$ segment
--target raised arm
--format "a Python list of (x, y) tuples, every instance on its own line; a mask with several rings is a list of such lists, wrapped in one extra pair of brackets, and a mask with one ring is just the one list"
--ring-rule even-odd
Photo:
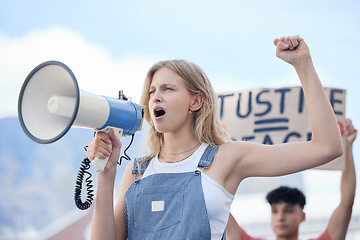
[(345, 122), (345, 132), (346, 142), (345, 155), (345, 167), (342, 174), (341, 183), (341, 201), (339, 205), (334, 212), (331, 217), (328, 226), (328, 232), (332, 240), (333, 239), (345, 239), (350, 219), (351, 219), (352, 209), (354, 201), (355, 196), (356, 182), (356, 176), (353, 158), (353, 143), (357, 135), (357, 131), (352, 124), (351, 120), (347, 119)]
[[(298, 36), (277, 39), (275, 39), (274, 43), (277, 47), (276, 54), (279, 58), (292, 65), (293, 65), (299, 77), (304, 93), (309, 113), (312, 130), (312, 140), (309, 145), (308, 150), (311, 150), (311, 154), (319, 158), (319, 161), (314, 161), (312, 165), (322, 164), (334, 159), (342, 154), (342, 146), (340, 133), (335, 115), (319, 78), (314, 67), (308, 46), (302, 38)], [(320, 151), (319, 155), (314, 154)]]
[(240, 181), (244, 178), (254, 176), (276, 176), (289, 174), (318, 166), (326, 163), (334, 159), (342, 154), (342, 145), (340, 133), (335, 115), (314, 67), (308, 46), (302, 38), (298, 36), (286, 37), (273, 40), (276, 47), (276, 54), (279, 58), (292, 65), (295, 69), (299, 78), (303, 88), (308, 109), (312, 132), (312, 140), (308, 142), (302, 142), (270, 145), (266, 145), (247, 142), (230, 142), (222, 145), (218, 153), (220, 159), (227, 159), (227, 171), (231, 174), (225, 176), (227, 182), (231, 185), (226, 189), (236, 189)]

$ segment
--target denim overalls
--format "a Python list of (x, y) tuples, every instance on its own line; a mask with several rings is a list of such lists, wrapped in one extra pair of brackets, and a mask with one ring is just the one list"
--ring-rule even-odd
[[(125, 216), (129, 240), (138, 239), (148, 239), (159, 240), (163, 239), (180, 240), (188, 239), (211, 240), (211, 231), (204, 199), (201, 181), (201, 170), (196, 170), (192, 172), (178, 173), (161, 173), (150, 175), (143, 179), (135, 179), (125, 196)], [(208, 168), (219, 146), (208, 146), (202, 156), (198, 166)], [(133, 174), (143, 174), (151, 160), (145, 162), (138, 168), (137, 160), (135, 158), (134, 163)], [(226, 239), (224, 231), (222, 239)]]

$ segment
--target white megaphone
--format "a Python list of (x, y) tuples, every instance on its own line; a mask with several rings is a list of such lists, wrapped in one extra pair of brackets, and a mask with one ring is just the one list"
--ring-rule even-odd
[[(55, 142), (66, 134), (71, 127), (77, 127), (90, 128), (101, 131), (108, 132), (110, 128), (114, 128), (115, 132), (120, 139), (122, 135), (131, 135), (142, 128), (144, 112), (144, 106), (135, 104), (125, 99), (119, 99), (106, 97), (90, 93), (79, 89), (77, 81), (71, 70), (63, 63), (56, 61), (48, 61), (39, 65), (30, 72), (22, 86), (19, 97), (18, 104), (18, 114), (20, 123), (23, 130), (29, 138), (36, 142), (44, 144)], [(92, 163), (97, 172), (103, 171), (108, 159), (94, 159)]]

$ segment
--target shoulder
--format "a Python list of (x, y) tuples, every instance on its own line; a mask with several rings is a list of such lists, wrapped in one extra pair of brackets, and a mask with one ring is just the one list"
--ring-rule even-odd
[(134, 158), (134, 160), (130, 162), (126, 168), (126, 172), (127, 171), (132, 175), (140, 175), (144, 174), (145, 171), (151, 161), (151, 158), (147, 156), (146, 157)]
[(134, 166), (134, 160), (133, 160), (129, 162), (126, 166), (124, 171), (123, 178), (126, 176), (131, 176), (132, 178), (132, 173)]
[(252, 168), (254, 164), (253, 158), (258, 154), (259, 150), (259, 144), (243, 141), (232, 141), (221, 144), (216, 154), (210, 170), (209, 172), (214, 172), (213, 174), (217, 176), (218, 182), (224, 186), (230, 192), (234, 192), (237, 188), (241, 181), (249, 175), (249, 168)]
[[(206, 169), (206, 174), (211, 177), (221, 185), (224, 186), (229, 192), (233, 192), (233, 188), (238, 188), (235, 185), (230, 188), (225, 187), (228, 185), (225, 183), (230, 180), (234, 183), (239, 183), (243, 179), (242, 174), (243, 176), (243, 170), (241, 162), (246, 151), (247, 147), (247, 143), (242, 142), (238, 142), (232, 141), (234, 142), (227, 142), (220, 145), (216, 152), (210, 165), (208, 169)], [(234, 180), (233, 175), (237, 177)]]
[(134, 180), (134, 175), (132, 175), (132, 170), (134, 163), (133, 161), (130, 161), (126, 166), (124, 171), (122, 175), (122, 179), (121, 181), (120, 188), (119, 192), (120, 192), (119, 198), (121, 198), (121, 196), (125, 196), (126, 191), (127, 191), (133, 182)]
[(135, 179), (141, 179), (144, 172), (148, 164), (144, 168), (143, 162), (140, 160), (145, 158), (135, 158), (135, 159), (129, 162), (126, 166), (122, 176), (122, 184), (121, 188), (125, 187), (126, 191), (128, 189)]
[(220, 145), (218, 152), (218, 156), (219, 155), (223, 158), (227, 159), (229, 161), (233, 160), (237, 162), (247, 155), (252, 153), (256, 151), (256, 149), (261, 145), (256, 143), (244, 141), (230, 141), (232, 142), (227, 142)]
[(310, 239), (311, 240), (331, 240), (330, 236), (328, 232), (328, 229), (326, 229), (318, 238)]

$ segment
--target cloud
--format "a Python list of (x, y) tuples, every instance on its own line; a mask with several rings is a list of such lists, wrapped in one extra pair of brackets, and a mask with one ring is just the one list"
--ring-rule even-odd
[(147, 71), (155, 61), (154, 59), (148, 59), (137, 56), (132, 56), (120, 59), (114, 59), (106, 48), (89, 42), (77, 33), (67, 29), (59, 27), (54, 27), (44, 31), (35, 30), (30, 32), (21, 38), (13, 37), (0, 33), (0, 51), (2, 55), (0, 59), (0, 118), (10, 116), (12, 117), (17, 115), (17, 104), (19, 92), (24, 81), (31, 70), (41, 63), (50, 60), (56, 60), (64, 63), (72, 70), (78, 82), (80, 89), (101, 95), (117, 98), (119, 90), (123, 90), (126, 95), (131, 97), (133, 101), (138, 102), (139, 101), (143, 81)]

